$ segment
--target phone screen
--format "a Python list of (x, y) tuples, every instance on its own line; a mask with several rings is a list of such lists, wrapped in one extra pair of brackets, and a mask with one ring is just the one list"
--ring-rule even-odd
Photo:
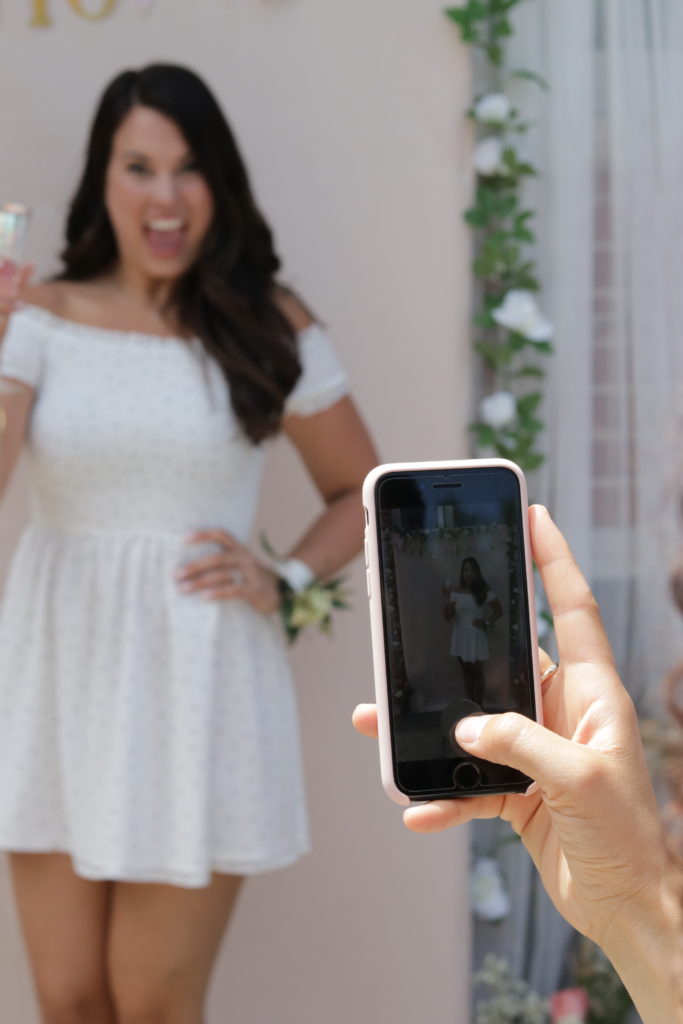
[(514, 472), (501, 466), (392, 473), (378, 480), (376, 495), (385, 650), (395, 781), (399, 789), (411, 797), (466, 795), (526, 789), (530, 779), (515, 770), (474, 758), (456, 745), (453, 725), (468, 713), (514, 711), (536, 717), (523, 527), (519, 480)]

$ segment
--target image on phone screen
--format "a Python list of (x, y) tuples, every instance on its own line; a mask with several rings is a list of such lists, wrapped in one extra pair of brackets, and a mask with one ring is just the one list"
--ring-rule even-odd
[(453, 733), (454, 724), (467, 714), (513, 710), (534, 717), (535, 707), (523, 526), (518, 477), (509, 469), (489, 468), (392, 474), (378, 481), (377, 500), (384, 633), (395, 777), (399, 790), (411, 794), (525, 788), (530, 781), (519, 772), (472, 758), (458, 746)]

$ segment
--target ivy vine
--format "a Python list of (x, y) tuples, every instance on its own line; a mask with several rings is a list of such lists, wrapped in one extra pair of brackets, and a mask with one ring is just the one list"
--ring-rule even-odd
[(479, 134), (473, 155), (477, 181), (474, 203), (463, 215), (475, 233), (475, 252), (472, 268), (476, 285), (473, 345), (480, 359), (483, 396), (478, 407), (478, 418), (470, 426), (478, 450), (511, 459), (528, 472), (540, 467), (545, 457), (538, 445), (545, 425), (540, 415), (543, 398), (544, 358), (552, 353), (553, 326), (540, 310), (536, 296), (539, 286), (532, 251), (536, 239), (532, 225), (536, 211), (524, 205), (522, 194), (525, 180), (538, 174), (537, 168), (522, 155), (518, 139), (529, 127), (505, 91), (511, 80), (520, 79), (548, 88), (543, 78), (531, 70), (507, 68), (505, 43), (514, 32), (510, 16), (514, 8), (527, 0), (469, 0), (463, 6), (447, 8), (445, 13), (458, 27), (463, 41), (475, 48), (480, 57), (487, 91), (477, 96), (467, 114), (475, 123)]

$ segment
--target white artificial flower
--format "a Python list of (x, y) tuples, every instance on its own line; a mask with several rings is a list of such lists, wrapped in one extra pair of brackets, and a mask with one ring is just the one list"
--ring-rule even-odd
[(315, 625), (324, 621), (333, 612), (333, 595), (327, 590), (321, 587), (312, 586), (296, 594), (291, 619), (292, 625), (301, 628), (310, 625)]
[(492, 318), (499, 324), (522, 335), (533, 342), (540, 342), (549, 340), (553, 335), (553, 325), (540, 311), (534, 295), (531, 291), (513, 289), (506, 293), (501, 305), (492, 310)]
[(517, 402), (515, 397), (511, 392), (504, 390), (499, 390), (481, 400), (479, 408), (480, 417), (482, 422), (496, 429), (504, 428), (515, 420), (517, 412)]
[(497, 922), (507, 917), (510, 911), (510, 900), (504, 885), (499, 863), (496, 859), (489, 857), (482, 857), (475, 862), (470, 879), (470, 887), (472, 908), (477, 917), (488, 922)]
[(502, 125), (508, 121), (512, 112), (512, 104), (509, 98), (503, 93), (490, 93), (479, 98), (476, 102), (473, 109), (474, 117), (479, 123), (491, 125)]
[(485, 177), (495, 176), (505, 174), (506, 170), (503, 161), (503, 142), (496, 136), (490, 136), (479, 141), (474, 149), (474, 166), (478, 174)]

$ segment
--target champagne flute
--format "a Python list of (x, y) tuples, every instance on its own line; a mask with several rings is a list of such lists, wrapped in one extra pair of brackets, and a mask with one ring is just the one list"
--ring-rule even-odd
[(0, 206), (0, 300), (15, 300), (20, 288), (24, 270), (26, 239), (30, 217), (30, 213), (27, 207), (18, 203), (7, 203)]

